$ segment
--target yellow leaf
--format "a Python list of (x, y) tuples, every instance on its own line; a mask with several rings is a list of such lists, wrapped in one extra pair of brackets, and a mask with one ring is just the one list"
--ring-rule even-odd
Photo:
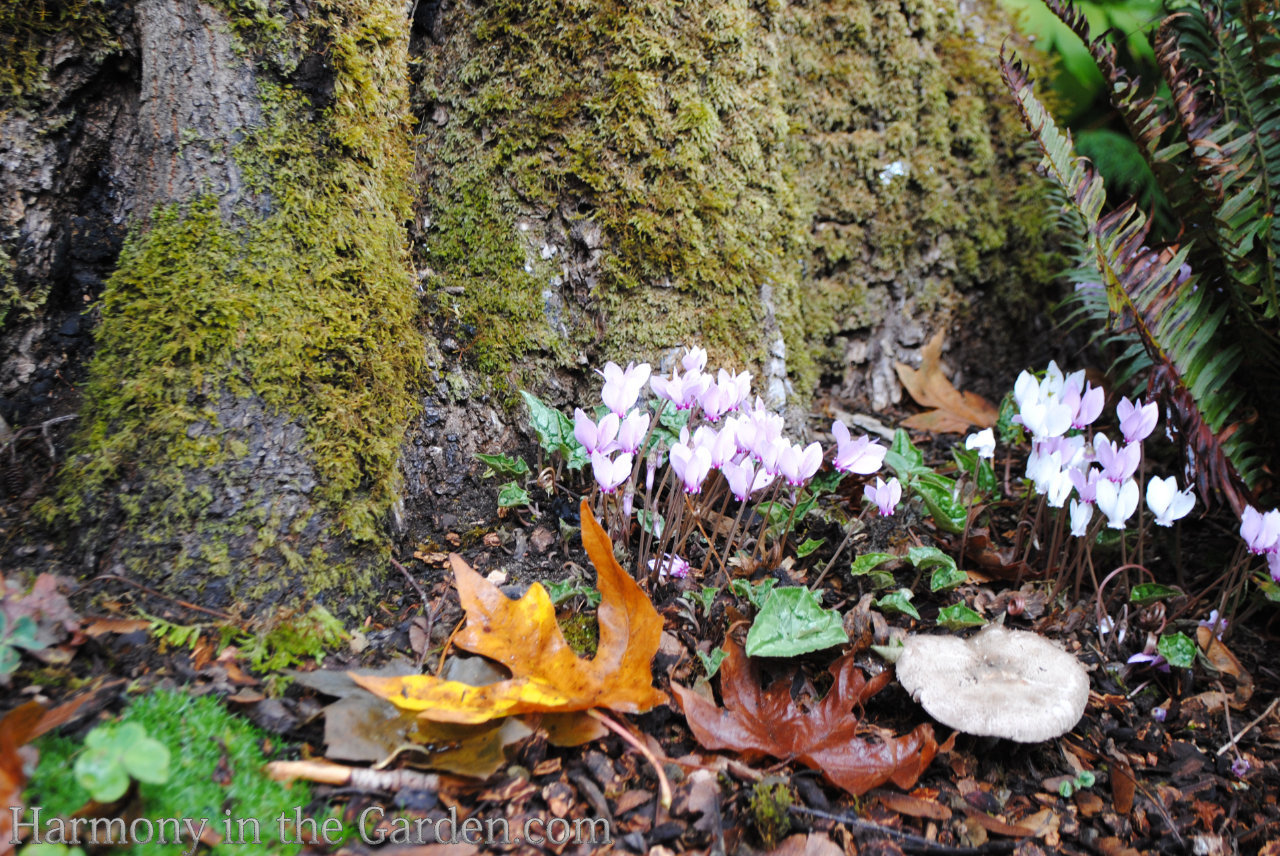
[(522, 713), (580, 711), (600, 707), (627, 713), (643, 712), (666, 700), (665, 694), (653, 687), (650, 664), (657, 651), (663, 622), (644, 592), (614, 559), (612, 544), (583, 501), (581, 510), (583, 544), (597, 571), (601, 601), (597, 614), (600, 633), (596, 656), (590, 660), (580, 659), (562, 637), (549, 594), (535, 582), (521, 598), (513, 601), (454, 554), (449, 557), (467, 624), (455, 639), (456, 646), (501, 662), (512, 672), (512, 679), (478, 687), (424, 675), (388, 678), (351, 675), (357, 683), (401, 708), (438, 722), (474, 723)]

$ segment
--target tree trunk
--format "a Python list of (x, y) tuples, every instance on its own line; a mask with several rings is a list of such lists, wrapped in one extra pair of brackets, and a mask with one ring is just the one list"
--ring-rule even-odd
[(474, 451), (520, 420), (506, 406), (520, 386), (565, 403), (580, 389), (583, 367), (606, 359), (669, 360), (680, 344), (706, 343), (720, 363), (754, 368), (770, 403), (806, 402), (822, 380), (882, 407), (901, 397), (892, 369), (938, 328), (994, 302), (1004, 317), (1026, 302), (1051, 220), (1013, 151), (1020, 136), (985, 47), (1003, 38), (988, 9), (928, 0), (898, 6), (873, 2), (481, 0), (292, 0), (253, 5), (220, 0), (60, 1), (38, 19), (13, 0), (0, 0), (0, 18), (15, 35), (0, 85), (0, 211), (5, 360), (0, 370), (3, 415), (19, 427), (79, 406), (72, 452), (38, 510), (76, 531), (88, 567), (130, 574), (184, 598), (264, 612), (299, 593), (332, 601), (369, 596), (403, 498), (419, 520), (440, 486), (463, 479)]

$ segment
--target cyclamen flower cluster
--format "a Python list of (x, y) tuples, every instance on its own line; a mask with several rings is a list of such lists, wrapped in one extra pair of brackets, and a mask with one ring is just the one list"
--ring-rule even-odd
[[(609, 361), (602, 372), (605, 381), (600, 398), (610, 411), (597, 422), (579, 407), (574, 413), (574, 436), (589, 454), (595, 479), (603, 493), (610, 494), (629, 484), (636, 458), (650, 431), (653, 417), (644, 406), (635, 406), (646, 383), (657, 397), (678, 409), (700, 412), (703, 425), (682, 428), (678, 440), (667, 451), (667, 460), (687, 495), (699, 494), (711, 473), (719, 470), (737, 500), (745, 501), (781, 478), (792, 488), (800, 488), (817, 473), (825, 456), (818, 442), (802, 446), (783, 435), (783, 417), (767, 408), (758, 396), (750, 401), (752, 375), (748, 371), (736, 374), (721, 369), (714, 375), (706, 371), (707, 351), (692, 347), (669, 377), (654, 375), (649, 364), (630, 364), (624, 369)], [(832, 466), (838, 471), (869, 475), (881, 468), (887, 449), (865, 436), (854, 438), (838, 419), (832, 426), (837, 445)], [(646, 487), (652, 489), (655, 472), (661, 466), (660, 451), (650, 452), (646, 474)], [(882, 514), (892, 514), (893, 506), (876, 499)], [(894, 505), (902, 489), (898, 485)]]
[[(1015, 383), (1014, 397), (1019, 413), (1013, 418), (1030, 432), (1033, 441), (1026, 474), (1051, 507), (1061, 508), (1068, 503), (1072, 536), (1086, 536), (1096, 507), (1107, 519), (1107, 527), (1121, 530), (1137, 508), (1141, 489), (1134, 477), (1142, 459), (1142, 443), (1154, 430), (1158, 420), (1158, 405), (1122, 398), (1115, 411), (1124, 442), (1116, 442), (1102, 433), (1095, 433), (1091, 443), (1084, 431), (1103, 413), (1105, 390), (1086, 382), (1083, 370), (1066, 376), (1053, 361), (1039, 381), (1030, 372), (1022, 372)], [(1147, 486), (1146, 501), (1158, 525), (1169, 526), (1190, 512), (1196, 501), (1190, 488), (1179, 492), (1175, 478), (1152, 477)]]
[(1272, 509), (1265, 514), (1248, 505), (1244, 510), (1241, 520), (1240, 533), (1248, 548), (1254, 555), (1265, 555), (1271, 577), (1275, 582), (1280, 582), (1280, 509)]

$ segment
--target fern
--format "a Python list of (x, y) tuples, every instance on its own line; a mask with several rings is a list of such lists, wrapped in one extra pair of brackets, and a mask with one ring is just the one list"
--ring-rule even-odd
[[(1239, 419), (1244, 396), (1230, 383), (1242, 363), (1241, 347), (1230, 339), (1228, 305), (1184, 265), (1191, 247), (1185, 245), (1153, 250), (1146, 245), (1149, 228), (1146, 217), (1131, 202), (1104, 216), (1105, 189), (1102, 178), (1073, 149), (1070, 136), (1060, 130), (1034, 94), (1023, 65), (1002, 55), (1002, 74), (1044, 156), (1043, 168), (1064, 191), (1068, 209), (1077, 221), (1094, 290), (1105, 296), (1106, 312), (1112, 327), (1131, 339), (1130, 356), (1140, 348), (1148, 362), (1148, 394), (1163, 400), (1170, 427), (1177, 433), (1192, 465), (1192, 475), (1205, 501), (1216, 491), (1239, 513), (1249, 491), (1240, 473), (1256, 473), (1261, 467)], [(1099, 310), (1101, 301), (1084, 289), (1086, 307), (1090, 298)]]

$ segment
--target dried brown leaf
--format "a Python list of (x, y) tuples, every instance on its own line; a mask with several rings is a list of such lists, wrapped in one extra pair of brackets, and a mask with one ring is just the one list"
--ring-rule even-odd
[(888, 683), (892, 673), (886, 671), (869, 682), (848, 654), (830, 666), (835, 682), (822, 700), (806, 709), (791, 699), (789, 679), (783, 678), (764, 690), (741, 647), (729, 639), (725, 645), (728, 655), (720, 670), (721, 692), (725, 707), (718, 708), (696, 693), (679, 685), (672, 685), (696, 739), (704, 748), (735, 750), (752, 757), (767, 756), (799, 762), (823, 773), (830, 782), (856, 796), (888, 781), (902, 788), (911, 788), (938, 749), (931, 726), (923, 724), (903, 738), (886, 734), (876, 743), (863, 737), (870, 730), (853, 711)]
[(943, 374), (941, 368), (941, 352), (945, 331), (939, 331), (921, 351), (922, 362), (919, 369), (914, 369), (901, 362), (895, 363), (895, 369), (903, 386), (915, 401), (922, 406), (935, 409), (911, 416), (903, 422), (905, 427), (937, 433), (964, 433), (971, 425), (983, 428), (994, 426), (998, 416), (998, 410), (981, 396), (971, 392), (959, 392)]

